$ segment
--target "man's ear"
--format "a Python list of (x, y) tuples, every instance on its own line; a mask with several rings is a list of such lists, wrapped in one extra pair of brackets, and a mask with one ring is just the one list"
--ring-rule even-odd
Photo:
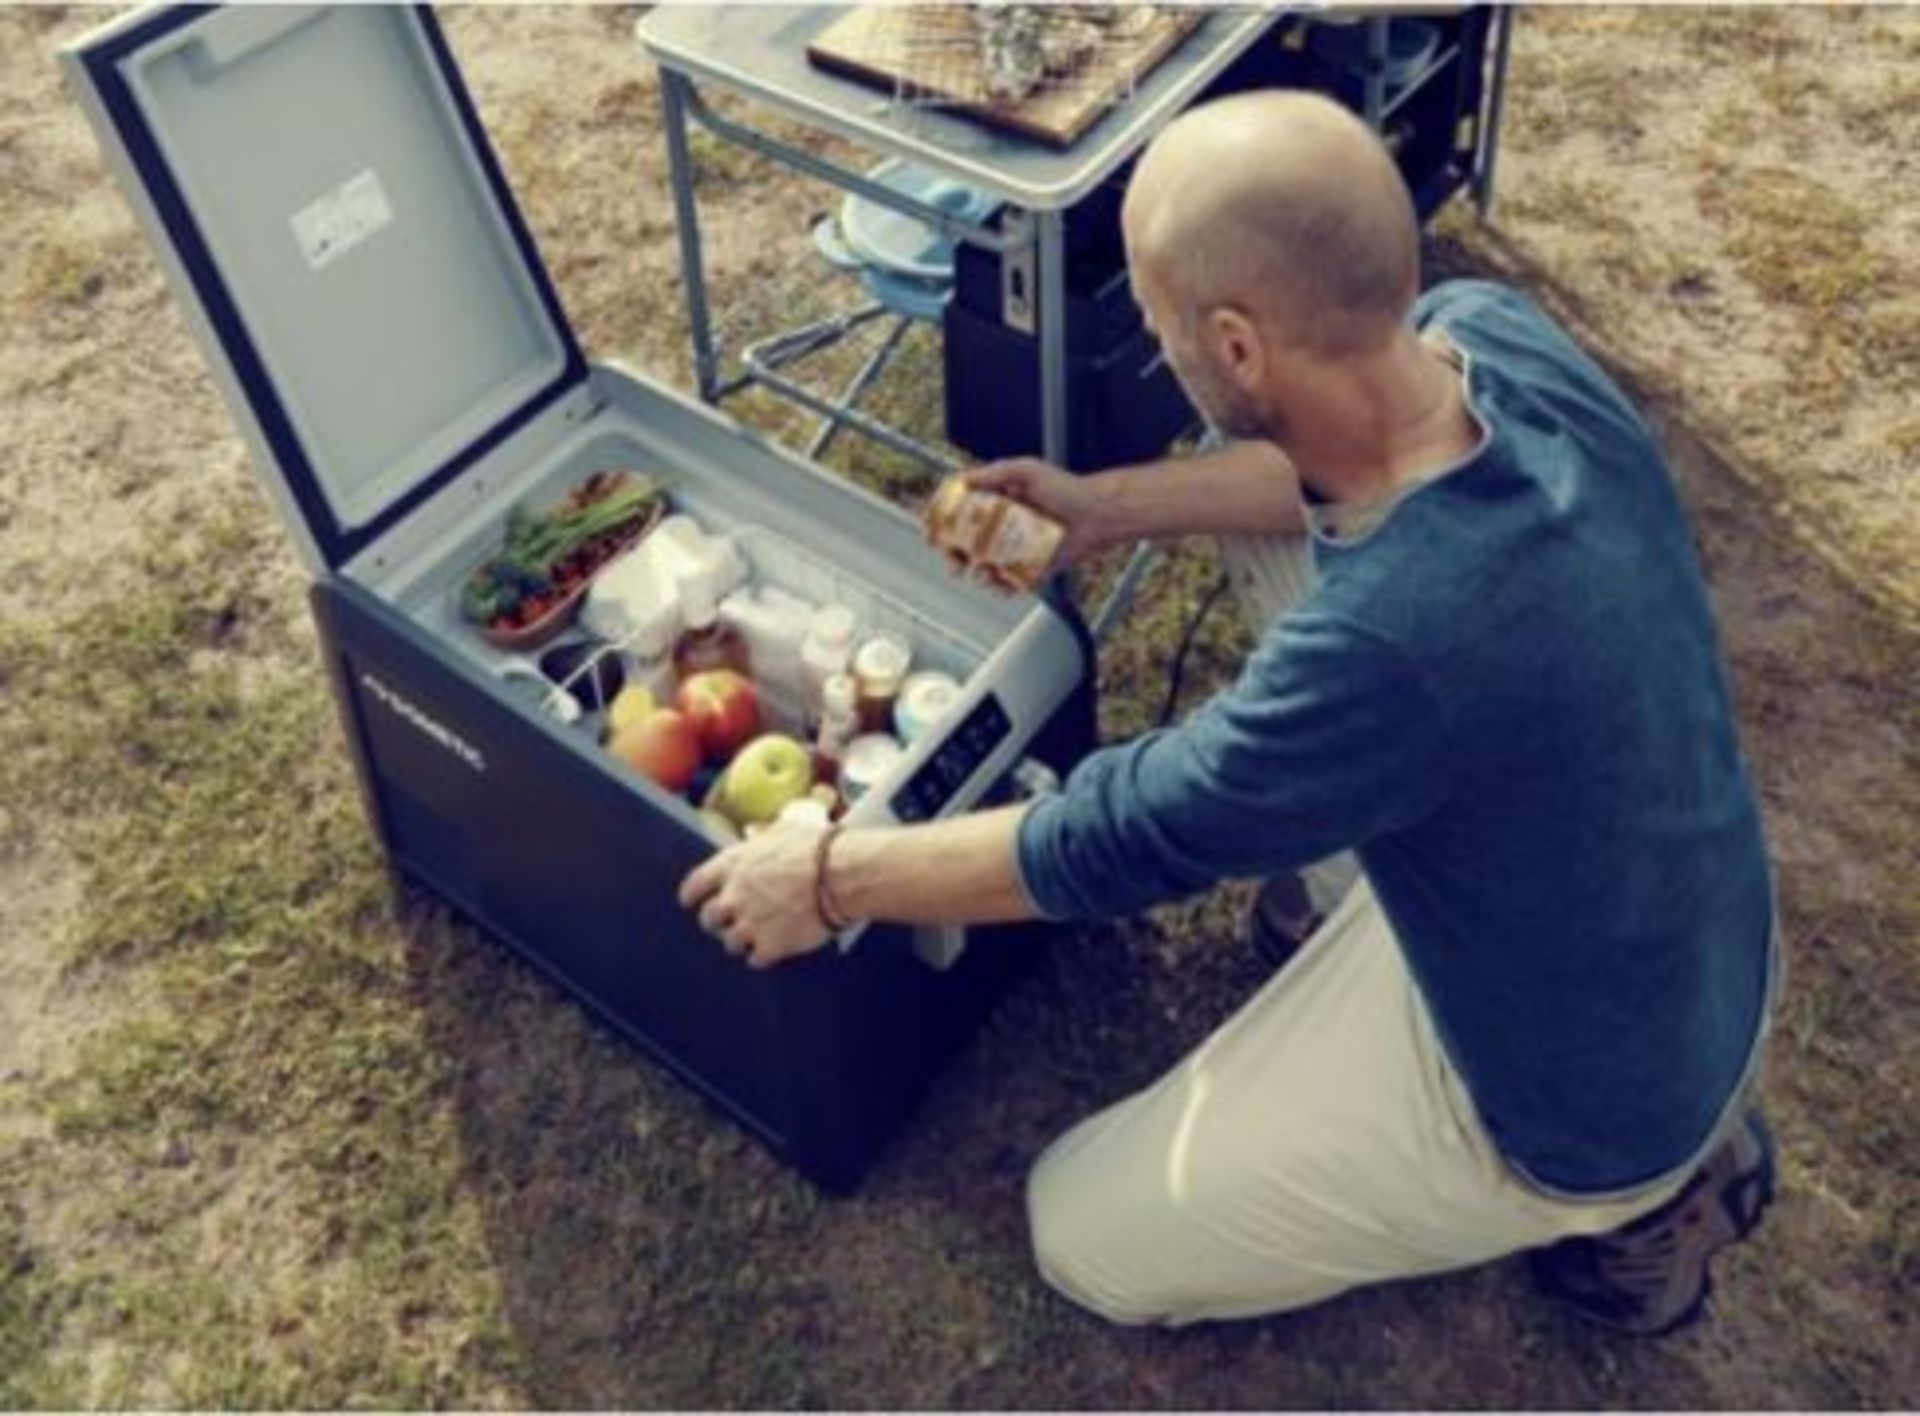
[(1204, 334), (1217, 366), (1243, 394), (1258, 394), (1266, 386), (1270, 353), (1259, 328), (1245, 312), (1233, 306), (1221, 306), (1208, 311), (1204, 321)]

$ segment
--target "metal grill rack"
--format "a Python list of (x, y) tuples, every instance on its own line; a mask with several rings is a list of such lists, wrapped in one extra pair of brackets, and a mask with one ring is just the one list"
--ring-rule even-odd
[[(910, 5), (880, 11), (870, 32), (878, 50), (890, 60), (889, 69), (920, 75), (920, 82), (896, 81), (891, 101), (905, 108), (987, 105), (1013, 98), (1022, 100), (1041, 95), (1079, 94), (1108, 107), (1132, 101), (1137, 91), (1141, 70), (1130, 62), (1116, 67), (1100, 62), (1102, 57), (1131, 58), (1140, 32), (1159, 21), (1157, 6), (1103, 7), (1016, 5)], [(1036, 78), (1031, 89), (1013, 95), (995, 91), (987, 76), (988, 29), (995, 24), (1031, 24), (1040, 45), (1061, 38), (1085, 42), (1068, 63), (1048, 69)], [(1109, 21), (1086, 19), (1088, 12), (1109, 9), (1119, 12)]]

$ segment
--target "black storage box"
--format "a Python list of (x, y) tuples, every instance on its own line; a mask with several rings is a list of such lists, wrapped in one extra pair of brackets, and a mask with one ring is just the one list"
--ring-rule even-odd
[[(1079, 471), (1090, 471), (1158, 456), (1197, 419), (1150, 335), (1136, 319), (1132, 333), (1103, 348), (1069, 350), (1067, 383), (1068, 425), (1066, 466)], [(953, 303), (945, 316), (947, 434), (950, 441), (984, 459), (1037, 453), (1041, 446), (1038, 340)]]
[[(1144, 325), (1129, 285), (1118, 216), (1125, 180), (1116, 176), (1067, 213), (1065, 240), (1067, 274), (1068, 432), (1065, 466), (1085, 472), (1157, 456), (1198, 420)], [(1002, 260), (995, 253), (964, 244), (956, 252), (955, 292), (943, 319), (947, 439), (982, 459), (1039, 453), (1042, 445), (1038, 336), (1007, 324)]]

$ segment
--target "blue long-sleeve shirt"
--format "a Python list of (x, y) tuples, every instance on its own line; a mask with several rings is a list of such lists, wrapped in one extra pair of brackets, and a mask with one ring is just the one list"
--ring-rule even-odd
[(1097, 753), (1023, 820), (1018, 864), (1037, 908), (1054, 917), (1111, 917), (1196, 891), (1224, 878), (1265, 876), (1354, 848), (1395, 930), (1448, 1053), (1503, 1155), (1541, 1185), (1578, 1194), (1627, 1189), (1668, 1173), (1698, 1151), (1745, 1073), (1764, 1021), (1772, 899), (1757, 804), (1738, 746), (1716, 631), (1685, 515), (1656, 445), (1620, 391), (1548, 318), (1516, 292), (1483, 282), (1450, 282), (1422, 297), (1415, 323), (1439, 326), (1464, 357), (1469, 400), (1488, 437), (1471, 460), (1409, 493), (1378, 526), (1348, 541), (1316, 537), (1321, 582), (1309, 599), (1267, 628), (1238, 681), (1180, 725)]

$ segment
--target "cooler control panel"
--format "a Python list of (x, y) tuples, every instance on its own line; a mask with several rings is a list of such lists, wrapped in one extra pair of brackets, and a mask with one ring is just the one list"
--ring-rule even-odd
[(895, 818), (906, 823), (935, 819), (955, 793), (1011, 734), (1012, 722), (998, 698), (989, 693), (949, 734), (946, 740), (891, 798), (890, 805)]

